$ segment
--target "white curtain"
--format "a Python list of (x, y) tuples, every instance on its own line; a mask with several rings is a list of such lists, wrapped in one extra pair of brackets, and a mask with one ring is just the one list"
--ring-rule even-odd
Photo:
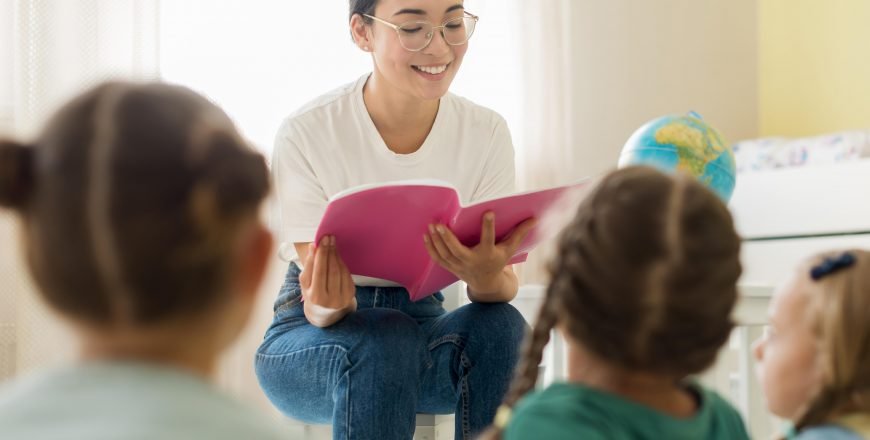
[(574, 177), (570, 166), (575, 160), (573, 121), (575, 116), (572, 88), (574, 81), (571, 66), (574, 29), (571, 25), (571, 4), (577, 0), (547, 0), (542, 2), (520, 2), (517, 28), (522, 37), (518, 49), (521, 53), (522, 64), (521, 105), (522, 134), (518, 141), (518, 180), (521, 187), (533, 189), (559, 185)]
[[(157, 30), (158, 0), (1, 0), (0, 19), (4, 20), (2, 31), (6, 38), (1, 51), (5, 89), (0, 94), (7, 102), (0, 102), (0, 134), (26, 140), (34, 136), (53, 110), (64, 101), (87, 87), (105, 79), (118, 77), (140, 79), (155, 78), (157, 74), (158, 47)], [(20, 374), (69, 359), (74, 348), (65, 328), (59, 324), (38, 298), (22, 261), (17, 230), (17, 219), (4, 213), (0, 220), (0, 288), (0, 375)]]

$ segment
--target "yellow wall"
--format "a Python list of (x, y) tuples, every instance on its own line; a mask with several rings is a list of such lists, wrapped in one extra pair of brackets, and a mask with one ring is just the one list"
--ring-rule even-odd
[(870, 128), (870, 0), (759, 0), (759, 99), (760, 135), (765, 136), (781, 135), (792, 136), (810, 135), (845, 129)]

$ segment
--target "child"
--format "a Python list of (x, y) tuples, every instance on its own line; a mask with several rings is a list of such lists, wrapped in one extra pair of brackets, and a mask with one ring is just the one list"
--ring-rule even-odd
[(759, 378), (771, 412), (794, 423), (794, 430), (787, 435), (788, 439), (810, 440), (815, 439), (848, 440), (870, 439), (870, 252), (858, 250), (820, 254), (802, 264), (789, 282), (774, 296), (771, 305), (769, 333), (755, 344), (754, 351), (759, 363)]
[(222, 350), (234, 340), (248, 320), (272, 247), (271, 235), (258, 218), (258, 210), (270, 187), (264, 157), (250, 149), (221, 110), (187, 89), (165, 85), (109, 83), (85, 93), (61, 109), (31, 146), (0, 140), (0, 205), (19, 214), (26, 257), (42, 298), (69, 324), (81, 341), (80, 358), (75, 364), (18, 380), (0, 389), (0, 439), (192, 439), (287, 438), (265, 417), (225, 396), (207, 381)]
[[(582, 203), (575, 217), (561, 234), (546, 296), (511, 387), (489, 433), (491, 438), (520, 439), (709, 439), (737, 440), (749, 438), (739, 414), (719, 396), (687, 378), (711, 366), (734, 326), (730, 316), (736, 300), (736, 283), (742, 270), (738, 261), (740, 242), (727, 209), (711, 191), (687, 176), (670, 177), (647, 167), (630, 167), (609, 174)], [(542, 352), (554, 327), (564, 335), (568, 346), (568, 382), (554, 384), (519, 401), (536, 383)]]

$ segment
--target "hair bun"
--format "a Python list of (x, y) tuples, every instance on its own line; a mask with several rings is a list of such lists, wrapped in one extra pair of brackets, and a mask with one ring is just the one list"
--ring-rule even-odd
[(34, 164), (32, 147), (5, 140), (0, 140), (0, 206), (11, 208), (22, 208), (28, 200), (33, 188)]

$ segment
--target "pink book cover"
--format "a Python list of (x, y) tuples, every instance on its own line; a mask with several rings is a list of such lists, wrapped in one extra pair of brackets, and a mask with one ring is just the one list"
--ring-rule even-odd
[[(566, 195), (585, 186), (587, 181), (549, 189), (526, 192), (478, 202), (462, 207), (457, 191), (447, 183), (435, 181), (402, 181), (355, 187), (337, 194), (330, 201), (317, 230), (315, 242), (319, 242), (324, 235), (335, 235), (338, 252), (352, 274), (383, 279), (395, 282), (405, 287), (414, 301), (424, 298), (458, 281), (457, 277), (441, 267), (430, 258), (422, 239), (430, 224), (446, 224), (465, 246), (474, 246), (479, 243), (483, 215), (489, 211), (494, 212), (497, 242), (503, 240), (514, 228), (525, 220), (534, 217), (540, 219)], [(558, 231), (541, 230), (544, 223), (540, 221), (523, 241), (510, 263), (514, 264), (524, 262), (529, 251), (542, 240), (554, 236)]]

